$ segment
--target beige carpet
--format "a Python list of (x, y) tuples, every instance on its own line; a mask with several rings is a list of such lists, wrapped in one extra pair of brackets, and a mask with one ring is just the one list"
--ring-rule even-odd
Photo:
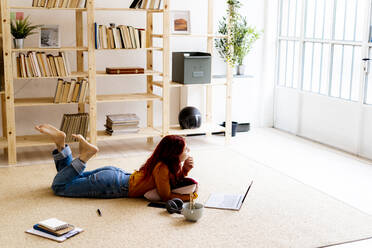
[[(317, 247), (336, 243), (365, 238), (372, 236), (372, 217), (326, 195), (264, 166), (256, 163), (235, 152), (222, 150), (212, 151), (195, 151), (194, 156), (196, 166), (191, 175), (200, 181), (200, 197), (198, 201), (204, 203), (211, 192), (243, 193), (251, 178), (254, 179), (254, 183), (240, 212), (207, 209), (202, 219), (196, 223), (185, 222), (181, 215), (169, 215), (165, 210), (147, 207), (147, 202), (142, 199), (83, 199), (65, 198), (54, 196), (49, 187), (55, 173), (53, 164), (6, 168), (0, 168), (0, 247), (127, 247), (268, 247), (272, 248), (281, 247)], [(60, 244), (59, 243), (23, 233), (38, 221), (50, 217), (56, 217), (83, 228), (84, 232)], [(131, 171), (144, 162), (145, 156), (120, 159), (93, 160), (89, 164), (87, 169), (92, 169), (105, 165), (114, 165)], [(102, 218), (96, 214), (97, 207), (102, 211)]]

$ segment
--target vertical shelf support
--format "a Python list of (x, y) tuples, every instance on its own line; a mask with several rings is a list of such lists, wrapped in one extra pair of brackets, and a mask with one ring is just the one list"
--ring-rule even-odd
[(169, 38), (170, 30), (170, 19), (169, 12), (170, 6), (169, 8), (170, 0), (164, 0), (163, 23), (163, 102), (162, 104), (163, 108), (162, 135), (166, 135), (169, 133), (170, 113), (170, 86), (169, 88), (170, 82), (170, 36)]
[(8, 6), (8, 0), (1, 0), (1, 10), (3, 38), (3, 52), (4, 64), (5, 92), (6, 126), (7, 130), (8, 152), (8, 164), (16, 164), (17, 160), (16, 155), (16, 141), (15, 122), (14, 99), (13, 77), (12, 62), (11, 44), (10, 19), (10, 10)]
[[(210, 84), (206, 86), (206, 122), (211, 124), (212, 120), (212, 87)], [(213, 1), (215, 0), (208, 0), (208, 22), (207, 33), (210, 35), (214, 34), (213, 21), (214, 17), (213, 8)], [(212, 56), (213, 50), (213, 45), (214, 37), (210, 36), (208, 36), (207, 41), (207, 52), (211, 54)], [(206, 134), (207, 136), (211, 136), (211, 132), (207, 132)], [(213, 68), (213, 60), (212, 63), (211, 68)], [(211, 73), (212, 75), (212, 71), (211, 69)]]
[[(231, 66), (229, 61), (227, 61), (226, 66), (227, 66), (227, 70), (226, 74), (227, 76), (226, 89), (226, 115), (225, 136), (225, 142), (228, 143), (230, 142), (232, 130), (232, 116), (231, 112), (232, 106), (232, 82), (233, 78), (232, 71), (232, 66)], [(233, 55), (233, 50), (231, 38), (232, 34), (231, 33), (231, 24), (232, 26), (230, 15), (230, 9), (228, 11), (227, 19), (228, 41), (229, 47), (228, 45), (229, 53)], [(231, 8), (229, 5), (228, 8)]]
[(94, 11), (94, 0), (87, 0), (87, 19), (88, 53), (88, 68), (89, 102), (89, 130), (90, 142), (95, 145), (97, 144), (97, 126), (96, 122), (97, 116), (96, 87), (96, 67), (95, 48), (94, 25), (95, 20)]
[[(147, 12), (146, 21), (147, 19), (146, 30), (146, 48), (153, 47), (153, 41), (152, 37), (153, 31), (153, 13)], [(147, 127), (149, 127), (153, 128), (154, 126), (153, 116), (154, 114), (153, 101), (147, 101)], [(153, 70), (153, 51), (151, 50), (147, 50), (147, 70)], [(153, 92), (153, 77), (154, 76), (151, 75), (147, 76), (147, 93), (152, 94)], [(147, 138), (147, 143), (151, 143), (153, 142), (153, 138)]]
[[(83, 26), (83, 15), (82, 11), (77, 11), (75, 12), (76, 24), (76, 46), (79, 47), (83, 47), (83, 31), (84, 33)], [(79, 72), (83, 72), (84, 70), (84, 55), (83, 51), (78, 51), (76, 52), (77, 70)], [(78, 112), (80, 113), (84, 113), (85, 111), (85, 103), (79, 103), (78, 106)], [(76, 79), (79, 81), (84, 79), (80, 77)]]

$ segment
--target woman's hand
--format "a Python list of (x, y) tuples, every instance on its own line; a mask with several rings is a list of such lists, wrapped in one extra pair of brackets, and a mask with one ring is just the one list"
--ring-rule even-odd
[(185, 161), (182, 169), (183, 174), (185, 177), (194, 166), (193, 158), (192, 157), (188, 157)]

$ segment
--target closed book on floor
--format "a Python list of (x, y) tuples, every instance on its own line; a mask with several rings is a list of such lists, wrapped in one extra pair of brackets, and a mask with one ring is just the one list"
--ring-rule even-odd
[(49, 229), (55, 231), (63, 229), (68, 227), (69, 225), (68, 223), (60, 220), (56, 218), (51, 218), (44, 220), (37, 223), (37, 224), (41, 226)]

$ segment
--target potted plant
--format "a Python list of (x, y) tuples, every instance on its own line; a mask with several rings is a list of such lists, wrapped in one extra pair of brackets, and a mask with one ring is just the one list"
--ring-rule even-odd
[[(237, 12), (241, 5), (239, 1), (235, 0), (228, 0), (227, 2), (229, 7), (228, 11), (228, 15), (230, 15), (231, 28), (230, 31), (231, 46), (233, 47), (233, 53), (229, 56), (228, 43), (228, 39), (224, 38), (216, 39), (215, 45), (221, 57), (226, 61), (228, 61), (233, 65), (237, 66), (237, 75), (244, 75), (245, 66), (243, 65), (243, 61), (245, 57), (250, 51), (254, 42), (260, 38), (261, 32), (256, 30), (256, 28), (248, 25), (247, 19)], [(223, 35), (229, 35), (228, 29), (227, 18), (223, 17), (218, 26), (218, 32)]]
[(31, 23), (29, 20), (29, 16), (28, 16), (24, 19), (12, 20), (11, 23), (11, 34), (13, 35), (14, 39), (14, 44), (15, 48), (23, 48), (23, 41), (26, 37), (30, 35), (35, 34), (34, 30), (40, 27), (42, 25), (31, 25)]

